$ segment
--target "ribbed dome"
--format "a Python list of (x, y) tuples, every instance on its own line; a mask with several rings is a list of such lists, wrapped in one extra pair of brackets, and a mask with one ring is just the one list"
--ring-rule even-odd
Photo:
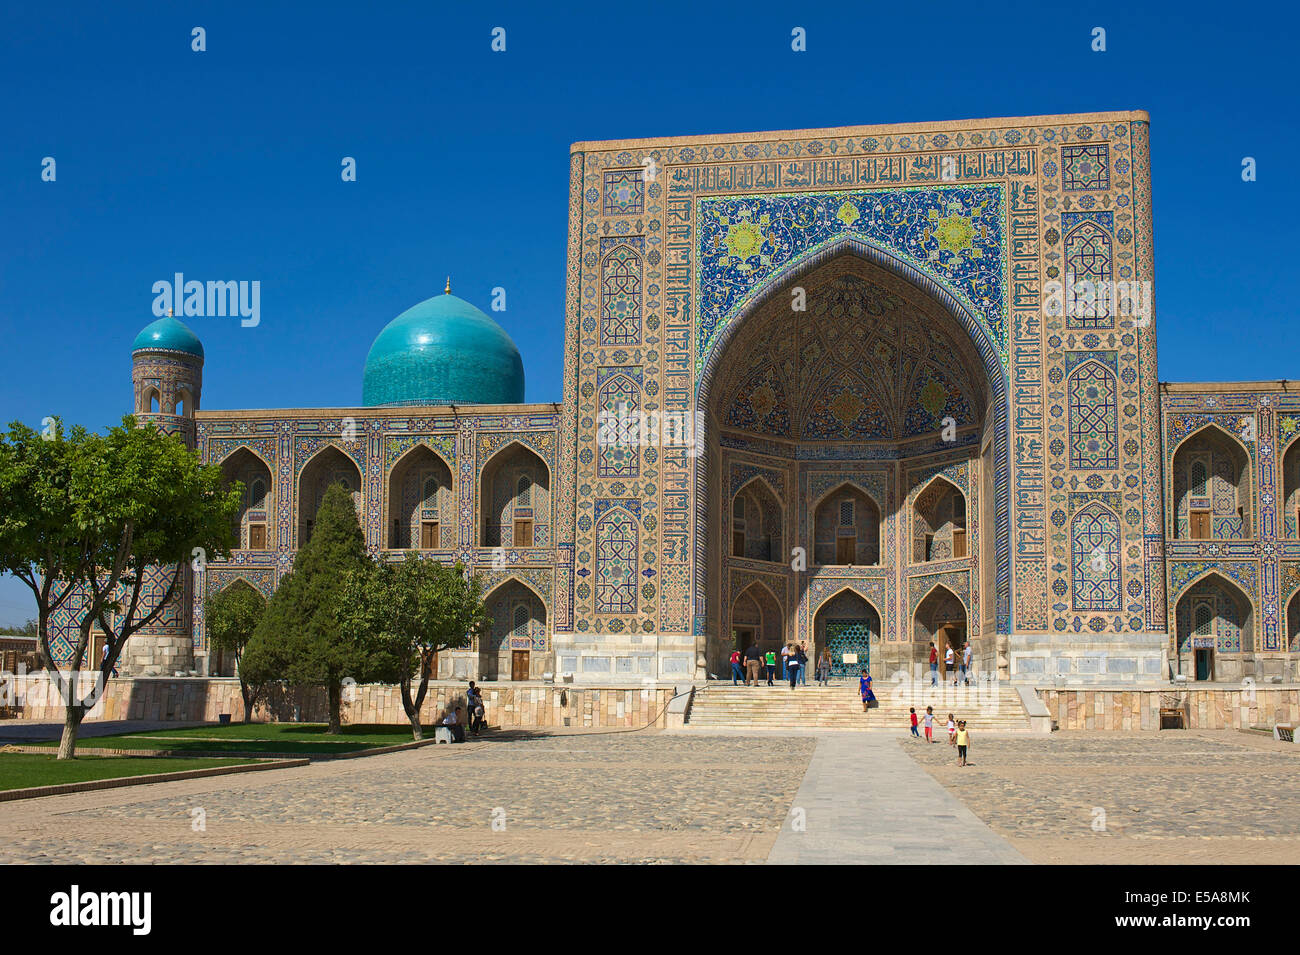
[(419, 303), (392, 320), (374, 340), (365, 363), (363, 386), (363, 405), (370, 406), (521, 403), (524, 397), (524, 369), (518, 349), (505, 331), (481, 310), (452, 294), (443, 294)]
[(132, 352), (143, 350), (159, 350), (183, 352), (203, 359), (204, 349), (197, 335), (187, 326), (172, 316), (165, 316), (145, 326), (136, 337), (132, 346)]

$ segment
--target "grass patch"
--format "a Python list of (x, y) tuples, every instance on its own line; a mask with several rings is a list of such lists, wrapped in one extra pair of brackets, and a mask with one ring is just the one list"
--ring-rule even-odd
[(247, 764), (252, 760), (225, 758), (113, 757), (84, 756), (73, 760), (59, 761), (55, 757), (41, 754), (3, 753), (0, 757), (0, 791), (42, 786), (59, 785), (115, 778)]
[[(217, 724), (170, 730), (155, 730), (108, 736), (83, 737), (78, 740), (78, 748), (102, 748), (152, 750), (197, 753), (245, 752), (252, 753), (286, 753), (306, 755), (342, 754), (412, 742), (410, 725), (366, 725), (346, 726), (340, 735), (328, 735), (325, 724), (272, 723), (222, 725)], [(32, 745), (57, 747), (57, 741), (43, 741)], [(425, 728), (426, 739), (433, 734), (431, 726)]]

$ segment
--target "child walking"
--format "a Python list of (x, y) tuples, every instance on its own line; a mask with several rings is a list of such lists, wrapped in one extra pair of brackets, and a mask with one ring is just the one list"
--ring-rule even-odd
[(959, 767), (966, 767), (968, 751), (970, 741), (966, 721), (963, 720), (958, 722), (958, 727), (956, 733), (956, 743), (958, 754), (958, 763)]
[(951, 745), (955, 744), (955, 741), (957, 729), (957, 724), (954, 719), (954, 714), (950, 713), (947, 716), (946, 729), (948, 734), (950, 746)]
[(918, 729), (918, 719), (915, 708), (913, 706), (909, 711), (911, 736), (919, 739), (920, 735)]
[(926, 741), (930, 743), (934, 742), (932, 737), (934, 716), (932, 706), (927, 706), (925, 714), (923, 718), (924, 724), (924, 733)]

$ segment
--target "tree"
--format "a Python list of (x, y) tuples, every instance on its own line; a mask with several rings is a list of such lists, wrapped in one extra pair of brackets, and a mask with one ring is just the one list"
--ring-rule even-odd
[[(57, 419), (41, 434), (15, 421), (0, 439), (0, 566), (28, 585), (37, 601), (37, 660), (57, 684), (66, 711), (58, 759), (74, 758), (80, 722), (99, 694), (129, 638), (158, 619), (181, 583), (185, 562), (196, 556), (206, 559), (227, 555), (233, 542), (232, 524), (239, 507), (240, 487), (224, 488), (220, 467), (203, 464), (181, 439), (150, 426), (138, 427), (132, 416), (102, 435), (78, 427), (66, 434)], [(57, 663), (50, 650), (49, 617), (73, 599), (77, 635), (71, 658)], [(84, 697), (78, 686), (95, 626), (105, 635), (106, 652), (98, 667), (96, 683)]]
[(315, 685), (327, 690), (329, 734), (341, 733), (342, 684), (346, 677), (364, 683), (372, 673), (388, 667), (383, 648), (340, 626), (340, 585), (351, 573), (364, 572), (370, 564), (350, 493), (341, 483), (328, 487), (317, 513), (313, 533), (297, 554), (291, 571), (282, 579), (244, 652), (241, 668), (250, 682), (259, 683), (282, 679), (293, 685)]
[(230, 652), (234, 655), (244, 706), (244, 723), (251, 722), (261, 684), (249, 681), (242, 666), (242, 659), (246, 648), (266, 610), (266, 599), (245, 581), (237, 580), (228, 587), (208, 597), (205, 603), (205, 618), (210, 644), (214, 649)]
[[(409, 551), (403, 561), (374, 564), (347, 577), (342, 590), (343, 621), (346, 627), (385, 649), (390, 670), (383, 677), (400, 683), (402, 703), (416, 740), (423, 738), (419, 715), (427, 693), (429, 678), (438, 652), (468, 646), (474, 636), (483, 634), (490, 623), (484, 604), (481, 578), (468, 575), (459, 562), (452, 568)], [(412, 679), (419, 673), (418, 691), (412, 696)]]

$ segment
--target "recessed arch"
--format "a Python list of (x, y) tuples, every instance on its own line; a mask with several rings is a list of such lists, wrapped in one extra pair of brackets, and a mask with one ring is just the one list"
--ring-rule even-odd
[(781, 561), (784, 552), (785, 508), (780, 498), (765, 479), (756, 475), (741, 486), (731, 498), (728, 509), (730, 530), (729, 540), (729, 553), (732, 558), (767, 561)]
[(1292, 653), (1300, 652), (1300, 591), (1298, 591), (1288, 600), (1284, 619), (1287, 651)]
[[(209, 676), (231, 677), (236, 675), (236, 658), (234, 653), (213, 647), (210, 638), (207, 643), (209, 655), (208, 672)], [(258, 586), (241, 573), (227, 579), (225, 577), (220, 586), (209, 589), (207, 593), (207, 599), (236, 588), (244, 588), (252, 592), (265, 607), (267, 597)]]
[(445, 458), (427, 443), (419, 442), (405, 452), (394, 464), (389, 473), (384, 521), (384, 545), (390, 549), (437, 550), (455, 546), (455, 530), (457, 523), (455, 488), (455, 473)]
[(237, 481), (242, 485), (240, 507), (234, 526), (237, 549), (257, 551), (274, 550), (278, 545), (278, 523), (276, 519), (273, 471), (266, 461), (250, 447), (242, 445), (233, 449), (219, 463), (224, 482), (229, 486)]
[(966, 495), (958, 485), (942, 474), (935, 474), (922, 484), (910, 497), (910, 559), (912, 563), (926, 563), (970, 556), (967, 537), (969, 504)]
[[(788, 289), (841, 255), (857, 259), (905, 283), (946, 314), (963, 330), (983, 377), (977, 375), (977, 384), (985, 390), (972, 401), (978, 408), (976, 425), (985, 434), (991, 434), (991, 491), (989, 503), (990, 523), (985, 537), (991, 545), (991, 599), (996, 630), (1006, 633), (1012, 624), (1011, 609), (1009, 506), (1008, 488), (1009, 456), (1005, 371), (1000, 350), (973, 311), (941, 283), (924, 274), (888, 250), (856, 237), (841, 237), (820, 246), (774, 272), (748, 292), (719, 323), (720, 330), (699, 359), (695, 405), (706, 432), (694, 464), (696, 517), (693, 563), (693, 605), (697, 635), (710, 633), (709, 620), (719, 614), (719, 588), (709, 550), (718, 547), (715, 535), (727, 524), (714, 510), (730, 502), (717, 491), (722, 471), (716, 463), (721, 454), (717, 433), (729, 426), (716, 413), (716, 393), (729, 386), (723, 383), (723, 355), (748, 323), (768, 307), (778, 308)], [(696, 637), (699, 650), (708, 651), (702, 637)], [(978, 457), (978, 444), (970, 459)]]
[[(552, 507), (551, 476), (549, 465), (536, 451), (523, 442), (515, 440), (509, 442), (489, 457), (482, 467), (478, 481), (478, 527), (479, 545), (485, 547), (529, 547), (549, 545)], [(520, 498), (520, 479), (523, 475), (529, 478), (527, 504)]]
[[(778, 650), (786, 638), (786, 623), (783, 604), (765, 580), (754, 579), (732, 597), (729, 611), (731, 635), (728, 640), (729, 646), (743, 653), (753, 644), (761, 651)], [(756, 612), (751, 616), (745, 612), (747, 601)]]
[(812, 511), (813, 563), (824, 566), (874, 566), (880, 564), (882, 513), (874, 497), (857, 486), (856, 482), (845, 481), (821, 496)]
[(942, 661), (947, 647), (952, 646), (955, 659), (960, 659), (963, 646), (968, 641), (970, 626), (970, 611), (964, 600), (944, 584), (935, 582), (917, 604), (911, 616), (913, 645), (919, 659), (928, 653), (928, 644), (933, 643)]
[(830, 654), (832, 680), (855, 680), (861, 669), (871, 669), (873, 645), (878, 646), (882, 638), (882, 615), (874, 602), (849, 584), (840, 587), (819, 604), (812, 618), (812, 650), (810, 656), (814, 665), (825, 650)]
[(350, 493), (358, 514), (363, 513), (363, 487), (361, 471), (356, 462), (335, 445), (329, 444), (322, 447), (308, 458), (300, 472), (297, 484), (298, 524), (297, 547), (301, 548), (310, 537), (315, 525), (315, 519), (326, 490), (331, 484), (342, 483)]
[(1212, 681), (1225, 675), (1221, 670), (1235, 671), (1239, 677), (1244, 675), (1241, 654), (1254, 651), (1256, 620), (1254, 602), (1240, 584), (1216, 570), (1210, 569), (1197, 576), (1181, 590), (1174, 607), (1174, 640), (1175, 670), (1199, 681)]
[(1244, 442), (1216, 422), (1209, 422), (1186, 436), (1177, 443), (1171, 457), (1173, 504), (1171, 511), (1169, 533), (1172, 538), (1183, 540), (1237, 540), (1253, 538), (1254, 498), (1252, 484), (1253, 460)]
[(491, 622), (488, 630), (478, 641), (478, 674), (482, 680), (531, 679), (538, 668), (546, 666), (544, 653), (549, 649), (550, 612), (545, 599), (532, 584), (512, 574), (498, 582), (483, 597)]

